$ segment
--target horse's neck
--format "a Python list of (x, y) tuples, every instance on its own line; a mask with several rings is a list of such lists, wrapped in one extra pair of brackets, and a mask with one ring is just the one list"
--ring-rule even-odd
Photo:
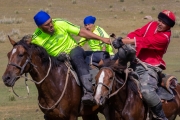
[[(33, 80), (36, 81), (35, 84), (38, 90), (39, 99), (43, 99), (42, 100), (47, 102), (52, 99), (59, 99), (56, 97), (59, 97), (62, 92), (62, 89), (65, 83), (65, 77), (64, 77), (66, 73), (67, 68), (63, 67), (65, 66), (63, 65), (59, 67), (51, 69), (53, 68), (51, 67), (50, 69), (50, 64), (44, 65), (41, 63), (40, 62), (38, 63), (39, 60), (36, 60), (37, 63), (33, 62), (33, 64), (37, 67), (33, 67), (30, 72), (29, 72)], [(61, 84), (61, 88), (60, 86)], [(64, 80), (61, 80), (62, 79)]]

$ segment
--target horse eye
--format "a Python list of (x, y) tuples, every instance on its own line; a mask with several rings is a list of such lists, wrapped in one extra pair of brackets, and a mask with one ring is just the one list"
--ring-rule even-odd
[(112, 80), (113, 78), (111, 75), (110, 79)]
[(23, 54), (20, 54), (17, 56), (22, 57), (23, 57)]

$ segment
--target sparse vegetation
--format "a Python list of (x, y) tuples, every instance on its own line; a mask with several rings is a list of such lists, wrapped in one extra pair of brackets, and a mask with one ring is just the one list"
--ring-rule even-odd
[(152, 10), (155, 10), (155, 7), (152, 7)]
[(114, 18), (117, 19), (117, 15), (114, 15)]
[(143, 14), (145, 12), (141, 11), (140, 10), (140, 14)]
[(76, 4), (77, 3), (76, 0), (72, 0), (72, 4)]
[[(1, 61), (0, 68), (0, 74), (2, 75), (5, 70), (7, 63), (8, 63), (7, 54), (12, 48), (12, 47), (8, 40), (7, 35), (10, 35), (15, 41), (20, 40), (23, 36), (28, 34), (32, 34), (36, 27), (37, 27), (34, 23), (33, 18), (34, 14), (42, 8), (47, 12), (54, 18), (62, 18), (67, 20), (77, 25), (83, 26), (83, 18), (87, 15), (93, 15), (97, 17), (96, 24), (104, 28), (109, 34), (114, 33), (118, 36), (125, 37), (129, 32), (134, 30), (140, 27), (149, 21), (141, 18), (147, 15), (151, 15), (153, 18), (157, 18), (157, 14), (164, 9), (168, 9), (174, 11), (176, 15), (176, 24), (172, 30), (172, 36), (170, 46), (167, 50), (167, 52), (164, 57), (167, 65), (167, 69), (163, 72), (176, 76), (180, 81), (180, 73), (179, 75), (180, 67), (180, 54), (179, 50), (180, 40), (180, 13), (179, 4), (180, 0), (135, 0), (116, 0), (112, 2), (111, 0), (94, 0), (90, 1), (86, 0), (54, 0), (49, 2), (49, 0), (6, 0), (2, 0), (0, 10), (0, 23), (1, 27), (0, 34), (0, 54), (1, 52), (0, 61)], [(3, 81), (1, 79), (0, 84), (0, 120), (43, 120), (43, 114), (39, 108), (37, 99), (38, 95), (37, 90), (33, 82), (28, 83), (30, 90), (30, 95), (28, 99), (21, 99), (17, 98), (14, 94), (10, 93), (8, 88), (4, 85)], [(26, 96), (26, 90), (22, 91), (21, 87), (25, 88), (24, 87), (24, 80), (20, 79), (15, 85), (17, 93), (23, 96)], [(100, 120), (105, 120), (100, 113)], [(85, 51), (89, 48), (84, 47)], [(179, 116), (176, 120), (180, 120)], [(79, 40), (78, 36), (76, 40)], [(82, 120), (80, 117), (78, 120)]]
[(122, 7), (122, 11), (126, 11), (126, 7)]
[(11, 94), (10, 96), (9, 94), (9, 101), (16, 101), (16, 100), (15, 96)]
[(111, 6), (110, 4), (109, 8), (113, 8), (112, 4)]
[(0, 43), (4, 43), (6, 39), (6, 36), (2, 30), (0, 33)]
[(178, 30), (174, 30), (172, 34), (172, 37), (175, 38), (180, 38), (180, 31)]
[(180, 26), (180, 18), (178, 17), (176, 17), (176, 25), (179, 26)]
[(1, 19), (0, 20), (0, 24), (19, 24), (24, 22), (22, 18), (10, 18), (12, 17), (8, 18), (6, 18), (5, 16)]

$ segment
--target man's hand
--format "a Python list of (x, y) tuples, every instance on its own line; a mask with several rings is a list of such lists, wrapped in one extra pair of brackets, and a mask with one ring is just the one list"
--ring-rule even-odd
[(110, 44), (110, 38), (103, 38), (102, 41), (107, 44)]
[(117, 37), (119, 38), (115, 39), (112, 43), (115, 49), (117, 49), (123, 46), (124, 44), (122, 41), (123, 38), (121, 37)]

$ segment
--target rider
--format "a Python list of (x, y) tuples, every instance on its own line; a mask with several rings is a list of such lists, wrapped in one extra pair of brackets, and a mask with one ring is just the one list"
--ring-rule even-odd
[[(95, 39), (91, 39), (81, 38), (79, 42), (79, 45), (82, 46), (87, 42), (88, 42), (88, 44), (90, 47), (92, 51), (107, 51), (110, 55), (112, 57), (114, 56), (113, 49), (111, 46), (112, 45), (106, 44), (103, 42)], [(99, 36), (109, 38), (109, 36), (105, 31), (104, 29), (94, 24), (96, 20), (97, 19), (93, 16), (86, 16), (84, 19), (84, 26), (86, 30), (90, 31)]]
[(90, 73), (89, 74), (89, 69), (87, 64), (85, 62), (85, 53), (83, 49), (81, 47), (77, 46), (77, 42), (75, 40), (71, 35), (71, 34), (89, 39), (96, 39), (101, 41), (105, 43), (109, 43), (110, 42), (109, 38), (104, 38), (97, 35), (85, 29), (75, 25), (65, 20), (59, 18), (55, 19), (52, 19), (47, 12), (41, 10), (34, 16), (34, 20), (36, 24), (38, 27), (33, 34), (31, 43), (44, 47), (50, 56), (58, 57), (59, 54), (63, 52), (70, 54), (71, 59), (73, 67), (74, 67), (82, 84), (84, 92), (84, 96), (82, 98), (82, 102), (89, 105), (94, 104), (92, 84), (91, 85), (92, 77)]
[(162, 108), (162, 104), (160, 99), (156, 92), (157, 88), (158, 80), (158, 73), (159, 73), (166, 68), (166, 64), (162, 58), (166, 51), (170, 42), (171, 32), (170, 28), (171, 29), (175, 24), (175, 17), (174, 13), (168, 10), (163, 10), (165, 11), (160, 12), (158, 16), (158, 21), (152, 21), (147, 24), (141, 28), (136, 30), (135, 31), (128, 34), (126, 38), (119, 38), (114, 41), (113, 40), (113, 45), (115, 48), (119, 48), (124, 44), (134, 44), (136, 49), (136, 56), (138, 61), (140, 61), (135, 64), (135, 70), (139, 76), (140, 87), (140, 91), (145, 101), (150, 108), (151, 111), (159, 118), (165, 120), (167, 120)]

